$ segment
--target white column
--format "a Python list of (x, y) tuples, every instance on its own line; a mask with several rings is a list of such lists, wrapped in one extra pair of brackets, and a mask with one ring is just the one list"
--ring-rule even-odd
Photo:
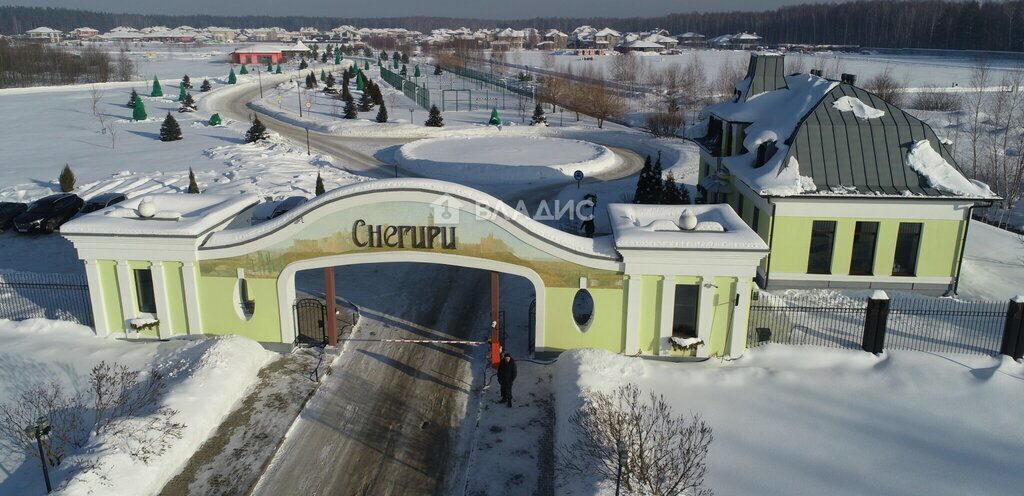
[(91, 306), (94, 322), (94, 331), (101, 336), (108, 336), (110, 330), (104, 301), (103, 288), (98, 262), (95, 260), (85, 260), (85, 266), (88, 286)]
[(742, 279), (737, 282), (738, 305), (733, 307), (732, 319), (730, 332), (728, 353), (732, 358), (736, 358), (742, 355), (745, 350), (750, 306), (751, 286), (751, 281), (748, 279)]
[(134, 299), (131, 270), (126, 260), (118, 260), (116, 263), (116, 271), (118, 286), (118, 291), (122, 309), (121, 322), (121, 326), (126, 333), (135, 332), (131, 327), (128, 321), (137, 317), (137, 308)]
[(157, 318), (160, 322), (158, 326), (158, 337), (161, 339), (168, 339), (172, 333), (171, 315), (169, 309), (167, 298), (166, 281), (165, 275), (163, 271), (163, 263), (159, 261), (151, 263), (150, 271), (151, 270)]
[(189, 261), (184, 261), (181, 268), (183, 285), (185, 294), (185, 303), (189, 334), (202, 334), (202, 331), (199, 300), (198, 295), (198, 282), (196, 274), (196, 268), (193, 262)]
[(670, 339), (672, 335), (672, 325), (674, 314), (675, 292), (675, 276), (666, 275), (662, 277), (660, 285), (661, 291), (661, 310), (659, 322), (659, 352), (663, 355), (668, 355), (671, 351), (671, 346)]
[(707, 357), (710, 344), (710, 338), (711, 328), (714, 317), (714, 310), (713, 303), (715, 287), (713, 284), (713, 278), (708, 276), (703, 276), (700, 280), (700, 286), (698, 318), (698, 338), (705, 344), (697, 347), (696, 356), (701, 357)]
[(635, 352), (639, 349), (639, 328), (641, 297), (641, 281), (639, 275), (629, 275), (627, 281), (626, 288), (627, 294), (626, 307), (626, 330), (624, 354), (631, 354)]

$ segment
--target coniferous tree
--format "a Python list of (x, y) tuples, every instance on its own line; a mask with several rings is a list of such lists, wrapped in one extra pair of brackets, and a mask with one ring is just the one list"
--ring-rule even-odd
[(315, 187), (315, 196), (321, 196), (326, 192), (324, 183), (321, 176), (319, 171), (316, 178)]
[(403, 64), (401, 67), (400, 71), (400, 75), (404, 77), (406, 77), (408, 74), (407, 66)]
[(322, 67), (320, 75), (320, 81), (324, 81), (326, 79), (326, 75), (327, 75), (324, 69)]
[(197, 110), (197, 106), (195, 103), (193, 98), (190, 93), (186, 93), (185, 99), (183, 100), (179, 109), (179, 112), (193, 112)]
[(441, 112), (436, 104), (432, 104), (429, 113), (428, 118), (425, 122), (425, 126), (434, 127), (443, 127), (444, 125), (443, 118)]
[(179, 84), (179, 94), (178, 99), (179, 103), (184, 101), (187, 94), (185, 87), (181, 84)]
[(531, 121), (531, 125), (539, 125), (548, 126), (548, 124), (544, 110), (542, 104), (537, 103)]
[(380, 86), (375, 83), (371, 83), (370, 91), (371, 97), (376, 105), (384, 105), (384, 101)]
[(280, 63), (277, 63), (275, 71), (274, 70), (275, 74), (282, 74), (282, 71)]
[(440, 65), (436, 65), (435, 67), (434, 74), (436, 76), (442, 75), (443, 71)]
[(228, 78), (228, 84), (236, 84), (237, 82), (237, 78), (233, 68), (232, 66)]
[(327, 52), (326, 51), (322, 53), (320, 59), (321, 63), (326, 63), (328, 59), (329, 56)]
[(133, 88), (131, 92), (130, 98), (127, 107), (132, 108), (134, 108), (136, 101), (138, 97), (137, 91)]
[(61, 191), (66, 193), (74, 190), (76, 179), (74, 174), (67, 163), (66, 163), (59, 176), (59, 184), (61, 188)]
[(673, 173), (670, 171), (666, 176), (660, 196), (659, 204), (674, 205), (683, 204), (683, 199), (675, 181)]
[(308, 68), (308, 65), (304, 58), (302, 58), (299, 67), (300, 71), (301, 70)]
[(203, 92), (207, 92), (212, 90), (212, 86), (209, 80), (204, 78), (203, 82), (200, 87), (200, 91)]
[(200, 194), (200, 190), (197, 182), (195, 176), (194, 172), (190, 166), (189, 171), (189, 183), (187, 193), (192, 194)]
[(691, 204), (691, 200), (689, 190), (684, 183), (679, 183), (678, 186), (680, 202), (682, 204)]
[(327, 94), (337, 94), (338, 90), (335, 88), (336, 82), (332, 73), (328, 73), (326, 79), (324, 80), (325, 86), (324, 92)]
[(638, 180), (634, 196), (633, 203), (640, 204), (646, 203), (650, 195), (650, 177), (652, 173), (653, 164), (650, 155), (645, 156), (644, 165), (638, 177)]
[(403, 52), (401, 55), (401, 62), (404, 64), (408, 64), (410, 60), (408, 54), (407, 54)]
[(340, 51), (335, 51), (334, 56), (334, 63), (335, 65), (339, 65), (341, 63), (342, 59), (342, 55)]
[(349, 79), (346, 73), (343, 79), (341, 94), (342, 99), (347, 101), (353, 98), (349, 90)]
[(369, 61), (364, 61), (364, 70), (369, 70), (370, 68), (370, 66)]
[(220, 113), (214, 113), (211, 117), (209, 121), (209, 125), (214, 126), (218, 126), (222, 124), (222, 119), (219, 114)]
[(245, 75), (249, 74), (249, 72), (246, 65), (243, 63), (241, 66), (239, 73), (241, 75)]
[(136, 96), (135, 105), (131, 108), (133, 108), (133, 114), (132, 119), (136, 121), (144, 121), (148, 118), (144, 103), (138, 95)]
[(392, 60), (397, 62), (398, 61), (402, 58), (397, 50), (392, 54)]
[(190, 78), (186, 73), (182, 78), (181, 85), (188, 89), (192, 89), (193, 87)]
[(663, 171), (661, 161), (661, 156), (660, 152), (657, 159), (656, 159), (651, 171), (650, 186), (650, 195), (646, 203), (652, 204), (656, 204), (662, 196), (664, 189)]
[(264, 140), (268, 140), (270, 136), (266, 128), (259, 119), (258, 117), (255, 117), (251, 126), (246, 133), (244, 139), (245, 143), (252, 143)]
[(344, 119), (356, 119), (358, 116), (358, 112), (357, 107), (353, 98), (349, 95), (348, 99), (345, 99), (344, 114)]
[(274, 69), (273, 63), (272, 61), (268, 61), (268, 65), (266, 69), (266, 72), (268, 72), (268, 74), (273, 73)]
[(386, 123), (388, 120), (388, 115), (386, 107), (383, 103), (381, 103), (378, 112), (376, 116), (376, 122), (381, 123)]
[(161, 126), (160, 130), (159, 139), (164, 142), (180, 140), (183, 138), (179, 124), (170, 112), (168, 112)]
[(358, 108), (360, 112), (366, 112), (372, 110), (374, 103), (369, 91), (368, 90), (364, 90), (361, 95), (360, 100), (359, 98)]
[(162, 97), (163, 95), (162, 88), (159, 81), (155, 75), (153, 81), (151, 93), (151, 97)]
[(492, 112), (489, 120), (488, 125), (500, 126), (502, 123), (497, 111), (496, 108), (492, 108)]
[(421, 73), (419, 65), (417, 64), (414, 69), (414, 77), (417, 78), (421, 77)]

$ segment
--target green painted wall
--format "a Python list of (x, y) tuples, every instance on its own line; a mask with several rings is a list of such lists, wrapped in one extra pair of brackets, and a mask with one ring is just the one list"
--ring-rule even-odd
[(736, 278), (717, 277), (712, 281), (717, 287), (713, 293), (713, 300), (712, 305), (713, 317), (708, 348), (708, 356), (712, 357), (725, 355), (732, 318), (732, 312), (734, 308), (734, 297), (736, 289)]
[[(152, 269), (152, 264), (148, 261), (128, 261), (129, 273), (129, 278), (131, 286), (130, 291), (133, 301), (137, 291), (135, 280), (134, 270), (139, 269)], [(159, 333), (157, 329), (151, 329), (153, 328), (138, 331), (138, 335), (146, 336), (157, 337)], [(134, 314), (138, 309), (136, 308), (132, 310)], [(161, 321), (160, 325), (164, 325)]]
[[(638, 348), (646, 353), (655, 353), (659, 348), (659, 341), (660, 337), (659, 328), (660, 290), (660, 283), (661, 277), (655, 276), (637, 276), (641, 279), (640, 288), (640, 307), (638, 313), (639, 318), (638, 335)], [(628, 354), (635, 353), (639, 350), (623, 350)]]
[(108, 323), (108, 328), (104, 331), (115, 332), (124, 332), (125, 319), (120, 302), (118, 282), (116, 272), (116, 262), (109, 260), (102, 260), (97, 262), (99, 270), (104, 303), (104, 307)]
[(166, 328), (174, 334), (188, 334), (188, 326), (184, 300), (185, 296), (181, 270), (183, 264), (176, 262), (164, 262), (163, 267), (168, 305), (170, 315), (164, 318), (169, 321), (170, 327)]
[(927, 277), (951, 277), (955, 275), (960, 246), (965, 227), (965, 221), (955, 220), (873, 219), (790, 217), (776, 217), (770, 269), (771, 273), (806, 273), (812, 223), (816, 220), (836, 220), (836, 232), (832, 263), (832, 274), (847, 275), (849, 271), (854, 231), (857, 221), (879, 221), (879, 233), (876, 242), (874, 269), (877, 276), (891, 276), (898, 230), (900, 222), (919, 222), (923, 225), (916, 276)]
[(277, 279), (255, 278), (247, 278), (249, 293), (255, 304), (253, 315), (248, 321), (244, 320), (235, 309), (239, 305), (235, 298), (238, 279), (233, 277), (202, 276), (198, 282), (200, 310), (204, 334), (238, 334), (257, 341), (268, 342), (281, 342), (277, 287)]
[(587, 347), (607, 349), (618, 352), (625, 348), (625, 323), (626, 291), (622, 289), (609, 289), (587, 288), (594, 300), (594, 313), (592, 321), (585, 331), (578, 330), (572, 315), (572, 302), (579, 288), (545, 287), (545, 324), (543, 348), (547, 351), (562, 351), (574, 348)]

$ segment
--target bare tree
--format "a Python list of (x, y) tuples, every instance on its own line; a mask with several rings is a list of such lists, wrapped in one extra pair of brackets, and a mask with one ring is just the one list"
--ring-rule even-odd
[(545, 51), (542, 56), (542, 63), (543, 67), (550, 69), (555, 69), (555, 56), (553, 51)]
[[(675, 415), (663, 396), (651, 393), (648, 398), (642, 398), (640, 390), (635, 384), (625, 384), (608, 394), (596, 391), (584, 391), (584, 405), (568, 419), (576, 438), (572, 443), (559, 447), (559, 465), (565, 472), (581, 477), (589, 478), (595, 475), (606, 481), (615, 481), (621, 471), (621, 479), (626, 494), (710, 496), (713, 490), (704, 486), (707, 453), (713, 439), (712, 428), (698, 416)], [(620, 467), (622, 458), (629, 460)]]
[(897, 79), (894, 75), (891, 67), (887, 65), (884, 70), (870, 79), (865, 83), (865, 88), (877, 95), (880, 98), (890, 104), (898, 107), (902, 106), (904, 87)]
[(951, 112), (960, 110), (962, 104), (959, 94), (946, 91), (941, 91), (937, 89), (933, 89), (928, 91), (921, 91), (913, 94), (909, 104), (909, 108), (920, 110), (930, 111)]
[(966, 128), (970, 150), (969, 164), (971, 177), (981, 179), (979, 167), (979, 157), (982, 147), (982, 140), (984, 136), (984, 113), (987, 102), (987, 94), (984, 89), (989, 85), (990, 69), (986, 62), (983, 61), (973, 67), (970, 79), (971, 92), (967, 93), (965, 100), (967, 117)]
[(94, 84), (90, 86), (90, 91), (91, 111), (93, 116), (98, 116), (99, 114), (98, 106), (104, 95), (104, 91), (98, 87)]
[(111, 139), (111, 143), (112, 149), (116, 149), (116, 139), (118, 128), (115, 121), (114, 123), (109, 124), (106, 128)]
[(126, 50), (122, 48), (119, 53), (116, 63), (116, 68), (117, 78), (122, 81), (129, 81), (133, 79), (135, 75), (135, 65), (128, 55)]
[(1024, 173), (1024, 159), (1021, 155), (1019, 146), (1024, 138), (1024, 70), (1007, 71), (1000, 81), (1001, 91), (996, 91), (991, 104), (990, 118), (993, 126), (993, 132), (989, 133), (986, 148), (987, 160), (986, 175), (994, 190), (1004, 198), (1003, 210), (1009, 212), (1021, 195), (1021, 180)]
[(732, 98), (734, 93), (736, 84), (744, 78), (745, 70), (742, 60), (730, 57), (725, 63), (721, 65), (712, 86), (712, 90), (711, 99), (717, 101), (724, 101)]
[(679, 85), (680, 95), (680, 102), (685, 112), (691, 116), (690, 122), (696, 122), (700, 111), (707, 104), (709, 97), (709, 88), (705, 66), (700, 58), (696, 54), (692, 54), (688, 60)]

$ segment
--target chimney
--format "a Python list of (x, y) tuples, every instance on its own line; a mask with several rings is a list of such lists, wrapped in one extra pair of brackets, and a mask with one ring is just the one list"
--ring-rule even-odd
[(810, 73), (810, 75), (818, 77), (822, 77), (822, 71), (819, 69), (811, 69), (809, 73)]
[(762, 93), (788, 87), (785, 77), (785, 60), (783, 54), (775, 53), (765, 53), (755, 52), (751, 56), (746, 77), (750, 82), (744, 95), (744, 100)]
[(841, 76), (841, 82), (845, 84), (854, 85), (856, 81), (856, 75), (852, 74), (844, 73)]

